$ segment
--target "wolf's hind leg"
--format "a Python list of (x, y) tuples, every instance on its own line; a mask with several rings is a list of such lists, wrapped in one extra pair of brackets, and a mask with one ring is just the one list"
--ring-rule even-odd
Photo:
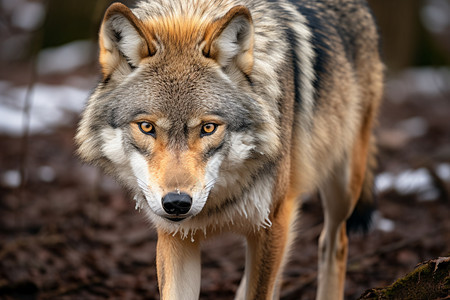
[(373, 140), (371, 134), (371, 115), (364, 124), (352, 148), (351, 154), (338, 165), (336, 167), (326, 182), (320, 189), (320, 193), (324, 211), (324, 226), (319, 239), (319, 257), (318, 290), (316, 298), (321, 300), (330, 299), (343, 299), (348, 247), (348, 241), (346, 229), (346, 221), (354, 210), (360, 196), (365, 180), (369, 170), (367, 165), (368, 161), (368, 152), (372, 151), (370, 144)]
[(201, 255), (199, 242), (196, 238), (194, 243), (190, 238), (181, 239), (179, 234), (173, 235), (167, 233), (160, 230), (158, 231), (157, 254), (157, 272), (159, 289), (161, 299), (168, 300), (177, 300), (181, 299), (190, 300), (195, 300), (199, 299), (201, 279)]
[(318, 291), (316, 296), (316, 300), (343, 299), (343, 294), (347, 260), (348, 242), (345, 221), (353, 210), (354, 204), (349, 194), (348, 186), (350, 174), (350, 171), (346, 165), (337, 168), (320, 190), (320, 194), (324, 211), (324, 226), (319, 239), (319, 255), (318, 278)]

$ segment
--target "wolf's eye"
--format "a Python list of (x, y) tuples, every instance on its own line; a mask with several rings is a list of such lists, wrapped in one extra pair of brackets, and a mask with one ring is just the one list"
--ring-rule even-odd
[(217, 124), (211, 123), (207, 123), (203, 125), (201, 131), (201, 137), (206, 136), (213, 134), (216, 130), (218, 126)]
[(143, 121), (145, 122), (139, 122), (138, 125), (140, 130), (145, 134), (155, 136), (155, 128), (153, 124)]

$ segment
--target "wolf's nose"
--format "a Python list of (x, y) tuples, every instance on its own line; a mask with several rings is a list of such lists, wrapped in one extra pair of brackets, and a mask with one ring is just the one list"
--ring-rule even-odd
[(184, 193), (168, 193), (167, 195), (163, 197), (162, 202), (163, 207), (165, 211), (169, 214), (174, 215), (186, 214), (190, 209), (192, 204), (192, 199), (188, 194)]

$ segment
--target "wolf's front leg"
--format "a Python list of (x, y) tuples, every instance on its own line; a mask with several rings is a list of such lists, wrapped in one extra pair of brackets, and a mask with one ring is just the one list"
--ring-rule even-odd
[(158, 282), (161, 298), (163, 300), (176, 300), (183, 299), (190, 300), (199, 299), (201, 279), (201, 262), (199, 241), (192, 242), (190, 238), (181, 239), (179, 234), (174, 236), (159, 230), (158, 232), (157, 253), (156, 257)]
[(285, 198), (271, 217), (272, 225), (270, 228), (262, 228), (255, 232), (252, 232), (247, 235), (247, 248), (245, 274), (237, 293), (236, 299), (259, 300), (270, 300), (279, 298), (281, 280), (283, 267), (286, 261), (286, 255), (292, 242), (293, 232), (293, 226), (297, 212), (298, 203), (294, 197), (290, 198)]

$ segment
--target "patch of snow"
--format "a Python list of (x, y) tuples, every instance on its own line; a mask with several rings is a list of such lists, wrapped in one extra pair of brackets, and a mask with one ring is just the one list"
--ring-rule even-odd
[(397, 177), (394, 184), (396, 189), (399, 194), (404, 195), (419, 193), (424, 192), (432, 188), (433, 179), (429, 173), (425, 168), (421, 168), (416, 170), (407, 170), (400, 173)]
[(66, 73), (91, 63), (95, 60), (95, 55), (97, 47), (96, 44), (90, 41), (82, 40), (78, 41), (75, 41), (59, 47), (43, 49), (38, 56), (37, 68), (39, 74)]
[(434, 33), (443, 33), (446, 28), (450, 25), (450, 2), (447, 0), (427, 0), (424, 5), (420, 12), (420, 16), (423, 24), (428, 30)]
[(375, 211), (373, 215), (373, 221), (375, 229), (385, 232), (392, 232), (395, 228), (395, 222), (389, 219), (383, 217), (381, 213), (379, 211)]
[(411, 97), (419, 95), (422, 96), (433, 97), (442, 95), (450, 91), (450, 68), (446, 67), (435, 68), (429, 67), (425, 67), (421, 68), (414, 68), (408, 69), (402, 72), (397, 76), (389, 80), (386, 84), (386, 92), (387, 98), (395, 102), (400, 103), (405, 101)]
[[(51, 132), (55, 126), (67, 124), (67, 113), (80, 113), (90, 92), (85, 89), (76, 88), (68, 86), (57, 86), (42, 84), (36, 84), (33, 88), (31, 96), (30, 123), (30, 134), (43, 133)], [(0, 132), (15, 136), (23, 135), (23, 107), (27, 91), (27, 87), (12, 87), (7, 83), (0, 82)]]
[(427, 133), (428, 129), (428, 124), (426, 120), (422, 117), (413, 117), (402, 121), (397, 124), (397, 128), (398, 127), (402, 130), (411, 138), (415, 138), (423, 136)]
[[(411, 195), (416, 194), (419, 201), (433, 201), (438, 199), (440, 194), (438, 190), (434, 185), (433, 179), (428, 170), (424, 168), (420, 168), (415, 170), (406, 170), (398, 174), (394, 174), (387, 172), (382, 173), (376, 176), (375, 181), (375, 187), (376, 191), (382, 193), (394, 190), (401, 195)], [(444, 181), (450, 182), (450, 163), (440, 163), (435, 169), (438, 176)]]
[(386, 172), (385, 172), (376, 176), (375, 181), (375, 187), (376, 191), (381, 193), (384, 192), (391, 190), (393, 188), (395, 180), (395, 176), (393, 174)]
[(0, 132), (5, 133), (6, 133), (17, 136), (22, 134), (22, 112), (12, 108), (8, 107), (3, 107), (2, 103), (0, 103)]
[(51, 182), (55, 180), (56, 176), (56, 174), (53, 168), (49, 166), (41, 166), (40, 168), (39, 166), (38, 173), (39, 179), (44, 182)]
[(2, 183), (6, 186), (11, 188), (15, 188), (21, 185), (21, 176), (19, 171), (17, 170), (9, 170), (2, 174)]
[(21, 29), (30, 31), (35, 29), (39, 27), (43, 23), (45, 16), (45, 8), (43, 4), (38, 2), (23, 2), (20, 6), (16, 6), (11, 17), (12, 24), (17, 27)]
[(450, 181), (450, 164), (448, 163), (440, 163), (436, 168), (436, 172), (439, 177), (443, 180), (446, 181)]

